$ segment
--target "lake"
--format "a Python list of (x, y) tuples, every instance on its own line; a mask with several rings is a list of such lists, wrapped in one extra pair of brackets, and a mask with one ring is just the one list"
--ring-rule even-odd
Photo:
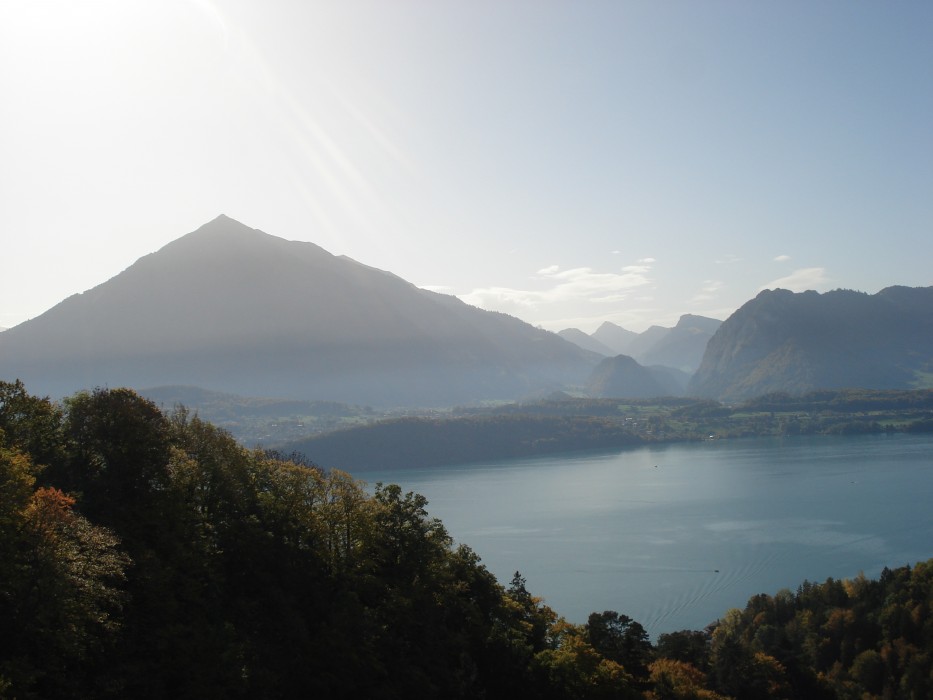
[(591, 611), (616, 610), (640, 622), (652, 635), (684, 629), (701, 629), (732, 607), (743, 607), (750, 596), (799, 586), (800, 582), (853, 577), (861, 571), (875, 578), (885, 566), (893, 567), (933, 558), (933, 436), (874, 435), (851, 437), (808, 437), (723, 440), (653, 446), (612, 453), (574, 455), (430, 469), (357, 472), (356, 476), (370, 483), (394, 483), (428, 497), (430, 515), (440, 518), (456, 541), (468, 544), (504, 585), (518, 569), (527, 580), (529, 590), (571, 622), (584, 622)]

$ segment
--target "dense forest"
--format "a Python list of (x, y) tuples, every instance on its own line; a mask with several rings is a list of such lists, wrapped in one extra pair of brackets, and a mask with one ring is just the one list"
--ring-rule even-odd
[(391, 485), (377, 485), (372, 493), (344, 472), (319, 468), (299, 456), (245, 449), (225, 432), (180, 408), (168, 415), (129, 389), (103, 389), (76, 394), (60, 404), (28, 394), (21, 382), (0, 384), (0, 698), (288, 698), (292, 697), (463, 698), (926, 698), (933, 696), (933, 561), (883, 572), (879, 580), (804, 582), (797, 590), (753, 597), (744, 609), (727, 611), (706, 629), (663, 634), (653, 643), (639, 623), (615, 611), (594, 612), (584, 624), (568, 623), (530, 592), (519, 572), (506, 586), (496, 580), (467, 546), (454, 546), (442, 523), (429, 515), (425, 498)]

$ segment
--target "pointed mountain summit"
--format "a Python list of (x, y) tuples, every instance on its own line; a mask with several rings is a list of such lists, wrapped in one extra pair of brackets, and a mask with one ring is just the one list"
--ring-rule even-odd
[(23, 379), (31, 391), (59, 396), (100, 385), (142, 388), (170, 384), (187, 384), (232, 393), (332, 400), (379, 405), (443, 405), (485, 399), (514, 399), (535, 391), (582, 383), (599, 358), (556, 336), (504, 314), (479, 310), (453, 297), (423, 290), (392, 274), (331, 253), (311, 243), (283, 240), (222, 215), (143, 258), (109, 281), (67, 299), (40, 316), (4, 332), (0, 338), (0, 379)]
[(611, 349), (613, 355), (628, 353), (630, 345), (638, 336), (638, 334), (606, 320), (600, 326), (592, 335), (594, 339)]

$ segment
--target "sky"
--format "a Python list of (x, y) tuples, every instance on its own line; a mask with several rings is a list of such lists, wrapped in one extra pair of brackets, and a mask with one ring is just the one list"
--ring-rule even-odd
[(105, 280), (222, 213), (278, 237), (308, 242), (484, 308), (499, 310), (553, 331), (574, 326), (590, 333), (606, 320), (638, 332), (652, 325), (673, 326), (685, 312), (723, 319), (764, 288), (877, 291), (890, 285), (933, 286), (933, 2), (598, 1), (256, 0), (0, 0), (0, 327), (12, 327)]

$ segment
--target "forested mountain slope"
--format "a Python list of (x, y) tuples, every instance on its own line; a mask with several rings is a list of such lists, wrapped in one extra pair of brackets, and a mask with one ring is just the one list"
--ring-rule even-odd
[(857, 388), (880, 389), (906, 389), (930, 386), (933, 375), (933, 288), (888, 287), (874, 295), (840, 289), (823, 294), (814, 292), (795, 293), (785, 290), (764, 291), (744, 305), (725, 321), (709, 342), (702, 363), (690, 383), (689, 391), (692, 395), (730, 401), (746, 399), (774, 392), (800, 393), (817, 389)]

